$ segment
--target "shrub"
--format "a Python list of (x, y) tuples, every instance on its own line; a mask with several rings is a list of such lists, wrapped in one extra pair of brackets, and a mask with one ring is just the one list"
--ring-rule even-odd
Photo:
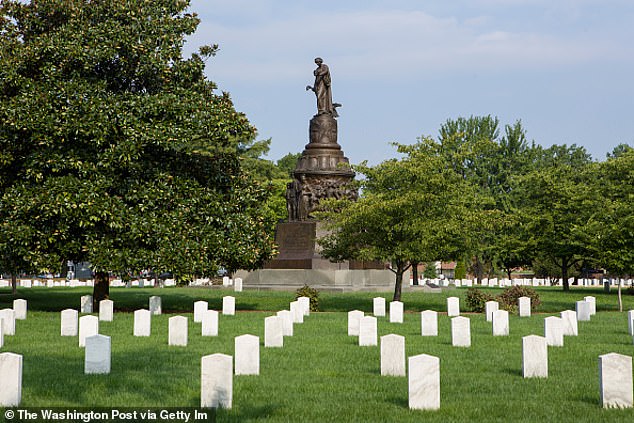
[(306, 285), (296, 290), (296, 299), (300, 297), (308, 297), (310, 300), (310, 311), (319, 311), (319, 291), (307, 285)]
[(504, 290), (496, 299), (500, 304), (501, 308), (510, 312), (516, 312), (518, 305), (518, 299), (521, 297), (529, 297), (531, 300), (531, 309), (535, 310), (541, 303), (540, 297), (534, 289), (524, 286), (517, 285), (512, 287), (506, 288)]
[(467, 307), (474, 312), (484, 312), (485, 308), (485, 303), (488, 301), (492, 301), (496, 299), (493, 296), (480, 290), (476, 288), (468, 288), (467, 290), (465, 302)]

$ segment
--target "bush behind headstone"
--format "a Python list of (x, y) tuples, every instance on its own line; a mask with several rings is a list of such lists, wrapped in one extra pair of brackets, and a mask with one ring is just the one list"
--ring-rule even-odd
[(319, 290), (312, 288), (308, 285), (304, 285), (302, 288), (297, 289), (295, 298), (304, 297), (308, 297), (310, 300), (310, 311), (319, 311)]

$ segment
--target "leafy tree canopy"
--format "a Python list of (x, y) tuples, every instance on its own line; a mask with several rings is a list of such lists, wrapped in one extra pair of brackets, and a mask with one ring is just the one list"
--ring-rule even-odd
[(215, 93), (216, 86), (204, 77), (204, 59), (214, 55), (218, 46), (206, 46), (188, 58), (181, 57), (184, 38), (194, 32), (200, 20), (188, 10), (188, 0), (47, 0), (24, 2), (5, 0), (0, 6), (0, 242), (3, 270), (58, 270), (66, 260), (89, 261), (97, 272), (123, 272), (151, 268), (158, 272), (171, 271), (177, 275), (210, 274), (222, 265), (230, 270), (256, 267), (273, 253), (273, 244), (266, 229), (269, 225), (259, 206), (268, 199), (268, 190), (243, 171), (240, 157), (253, 143), (255, 131), (243, 114), (236, 111), (227, 93)]

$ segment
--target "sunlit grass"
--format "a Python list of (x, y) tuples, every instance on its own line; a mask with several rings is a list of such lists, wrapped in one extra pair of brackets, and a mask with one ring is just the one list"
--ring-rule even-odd
[[(233, 409), (218, 411), (218, 421), (364, 421), (508, 422), (513, 421), (633, 421), (634, 410), (602, 410), (599, 403), (598, 356), (612, 351), (633, 356), (634, 346), (627, 330), (626, 314), (609, 311), (616, 302), (616, 295), (583, 289), (565, 295), (556, 289), (539, 290), (544, 302), (542, 313), (528, 318), (510, 317), (510, 337), (492, 337), (491, 327), (482, 314), (468, 314), (472, 327), (472, 348), (451, 347), (450, 321), (446, 314), (439, 314), (439, 337), (420, 337), (420, 311), (426, 309), (445, 310), (445, 297), (452, 295), (463, 296), (464, 289), (441, 294), (406, 293), (403, 297), (406, 311), (403, 324), (388, 323), (387, 318), (379, 318), (379, 336), (394, 333), (406, 336), (406, 356), (424, 353), (441, 357), (441, 410), (436, 412), (410, 411), (407, 406), (407, 378), (380, 376), (380, 347), (358, 347), (356, 338), (347, 335), (347, 311), (357, 308), (370, 313), (374, 293), (322, 294), (322, 306), (331, 312), (312, 313), (303, 324), (295, 325), (294, 336), (285, 338), (283, 348), (261, 348), (261, 375), (235, 377)], [(147, 338), (132, 337), (133, 313), (117, 311), (113, 322), (100, 322), (100, 333), (112, 337), (112, 372), (108, 375), (83, 375), (84, 351), (77, 346), (77, 337), (60, 337), (60, 316), (58, 312), (39, 311), (37, 305), (48, 303), (43, 309), (79, 308), (79, 299), (88, 289), (43, 289), (19, 290), (29, 301), (28, 320), (16, 322), (16, 336), (6, 336), (2, 350), (24, 355), (22, 406), (28, 407), (198, 407), (200, 399), (200, 357), (219, 352), (233, 355), (234, 337), (247, 333), (258, 335), (263, 344), (264, 318), (288, 306), (294, 295), (288, 292), (235, 292), (219, 289), (119, 289), (111, 291), (116, 310), (146, 307), (149, 295), (162, 295), (164, 309), (181, 312), (189, 318), (189, 345), (185, 348), (168, 346), (167, 315), (152, 317), (152, 336)], [(574, 309), (574, 302), (586, 295), (596, 295), (599, 312), (590, 322), (579, 322), (579, 337), (566, 337), (564, 348), (549, 348), (549, 379), (525, 381), (521, 375), (521, 337), (530, 334), (543, 335), (543, 318), (565, 309)], [(219, 337), (202, 337), (200, 324), (193, 323), (193, 300), (209, 300), (210, 308), (220, 310), (222, 295), (236, 295), (237, 316), (220, 316)], [(626, 310), (634, 307), (633, 297), (624, 297)], [(10, 305), (9, 297), (2, 295), (0, 309)]]

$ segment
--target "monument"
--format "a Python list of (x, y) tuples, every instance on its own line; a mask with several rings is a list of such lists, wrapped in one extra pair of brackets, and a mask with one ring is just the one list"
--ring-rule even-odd
[(315, 214), (320, 208), (320, 202), (329, 198), (357, 200), (358, 194), (353, 182), (355, 175), (338, 142), (337, 108), (342, 105), (333, 102), (331, 73), (327, 65), (319, 57), (314, 60), (317, 67), (313, 73), (315, 78), (313, 85), (306, 86), (306, 90), (314, 92), (317, 102), (317, 112), (309, 121), (309, 142), (305, 146), (293, 172), (292, 181), (287, 184), (286, 194), (288, 221), (277, 224), (275, 239), (279, 252), (278, 256), (266, 263), (263, 269), (246, 274), (240, 274), (246, 287), (272, 288), (291, 285), (301, 286), (307, 284), (325, 289), (347, 290), (368, 289), (375, 290), (392, 289), (394, 281), (392, 273), (384, 269), (382, 263), (354, 261), (333, 262), (322, 256), (317, 240), (326, 233)]

